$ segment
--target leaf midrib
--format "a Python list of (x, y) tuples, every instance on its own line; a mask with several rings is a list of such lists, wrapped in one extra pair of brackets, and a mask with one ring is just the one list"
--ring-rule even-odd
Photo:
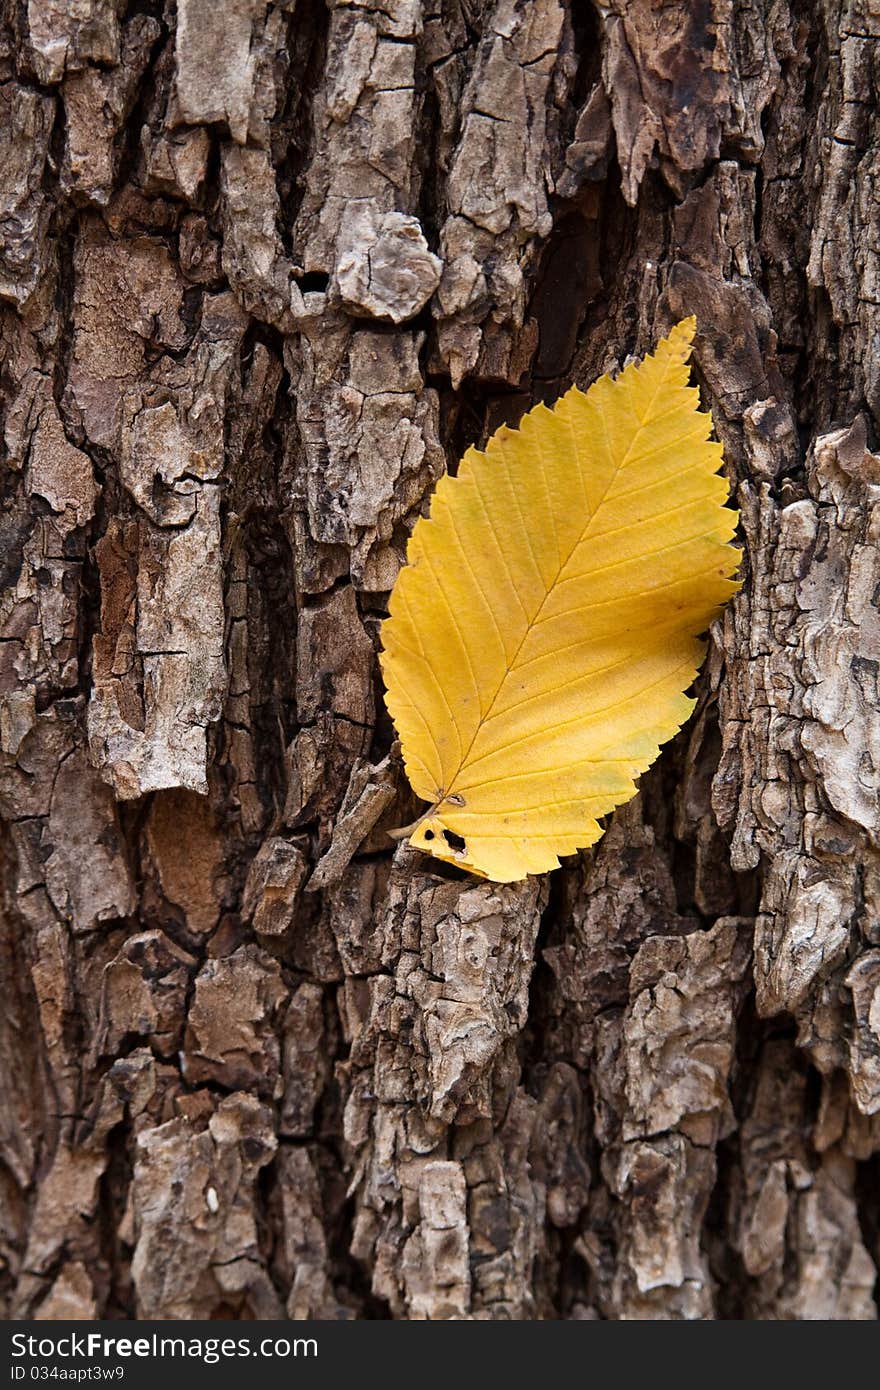
[[(456, 781), (466, 766), (471, 751), (480, 733), (490, 718), (503, 688), (516, 667), (516, 662), (525, 643), (538, 621), (546, 603), (560, 581), (562, 575), (576, 553), (586, 539), (592, 524), (599, 513), (620, 473), (627, 465), (634, 448), (650, 417), (658, 396), (666, 384), (670, 365), (680, 360), (669, 356), (645, 416), (640, 417), (639, 425), (623, 458), (615, 467), (602, 493), (567, 555), (560, 565), (550, 585), (545, 587), (545, 592), (537, 609), (528, 622), (519, 643), (496, 688), (491, 702), (485, 713), (481, 712), (479, 720), (467, 748), (462, 752), (459, 763), (448, 785), (444, 788), (441, 800), (445, 800), (455, 792)], [(605, 418), (601, 415), (606, 441), (610, 448)], [(478, 478), (475, 473), (474, 482), (477, 492), (481, 495)], [(459, 633), (464, 647), (464, 637)]]

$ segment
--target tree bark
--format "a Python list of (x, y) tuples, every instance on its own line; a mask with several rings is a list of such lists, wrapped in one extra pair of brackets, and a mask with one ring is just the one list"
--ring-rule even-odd
[[(3, 934), (0, 1288), (7, 1317), (874, 1319), (880, 1218), (880, 698), (878, 692), (880, 481), (880, 249), (877, 238), (879, 10), (873, 0), (329, 0), (7, 1), (0, 87), (3, 496), (0, 684)], [(742, 516), (745, 586), (713, 633), (695, 714), (597, 844), (546, 878), (503, 887), (469, 878), (387, 838), (416, 815), (384, 708), (376, 658), (380, 621), (413, 524), (441, 473), (500, 423), (647, 350), (674, 320), (697, 314), (696, 368)]]

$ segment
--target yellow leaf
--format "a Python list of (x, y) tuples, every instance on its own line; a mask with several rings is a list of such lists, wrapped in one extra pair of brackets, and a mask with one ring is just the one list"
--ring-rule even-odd
[(457, 476), (440, 479), (428, 517), (417, 521), (382, 631), (386, 700), (400, 738), (407, 773), (417, 795), (433, 804), (410, 835), (410, 844), (494, 881), (507, 882), (557, 867), (558, 857), (594, 843), (603, 832), (596, 821), (635, 794), (634, 782), (688, 717), (694, 702), (684, 695), (704, 657), (703, 633), (738, 586), (732, 579), (741, 554), (730, 543), (738, 519), (721, 476), (722, 446), (710, 440), (711, 415), (701, 412), (687, 364), (696, 324), (693, 318), (680, 322), (641, 364), (631, 364), (614, 380), (604, 375), (585, 393), (573, 387), (551, 409), (539, 404), (524, 417), (518, 430), (501, 427), (483, 450), (468, 449)]

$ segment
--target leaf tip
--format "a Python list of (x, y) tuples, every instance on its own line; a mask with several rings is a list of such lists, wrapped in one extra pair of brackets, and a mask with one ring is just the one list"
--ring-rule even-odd
[(677, 322), (670, 331), (666, 340), (670, 349), (684, 361), (689, 358), (697, 328), (696, 315), (691, 315)]

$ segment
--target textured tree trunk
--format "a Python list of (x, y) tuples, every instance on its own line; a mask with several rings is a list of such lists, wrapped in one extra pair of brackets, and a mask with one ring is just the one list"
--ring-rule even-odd
[[(879, 7), (870, 0), (476, 0), (137, 0), (7, 0), (0, 89), (3, 498), (0, 672), (3, 946), (0, 1289), (10, 1317), (873, 1319), (880, 1202), (880, 458), (869, 451), (880, 418)], [(443, 868), (386, 835), (414, 817), (376, 672), (379, 624), (413, 524), (441, 472), (500, 422), (647, 349), (673, 320), (697, 313), (696, 367), (742, 514), (745, 586), (713, 634), (695, 715), (597, 845), (545, 879), (502, 888)]]

